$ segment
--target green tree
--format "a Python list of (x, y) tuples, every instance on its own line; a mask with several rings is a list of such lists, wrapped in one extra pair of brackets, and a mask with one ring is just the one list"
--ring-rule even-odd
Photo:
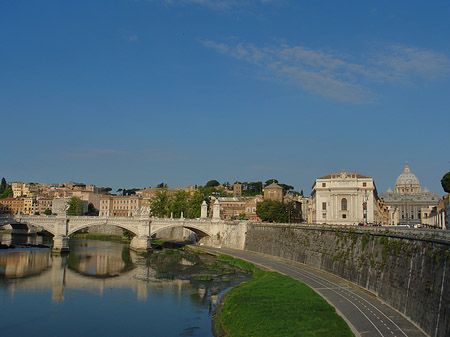
[(293, 202), (283, 203), (279, 201), (271, 200), (265, 200), (257, 204), (257, 208), (256, 212), (258, 217), (263, 221), (283, 223), (296, 222), (300, 221), (300, 213)]
[(282, 183), (278, 184), (279, 186), (283, 188), (283, 190), (284, 194), (285, 194), (290, 191), (294, 189), (294, 187), (290, 185), (284, 184), (280, 184)]
[(263, 188), (263, 184), (260, 180), (259, 182), (251, 182), (243, 184), (242, 185), (242, 196), (253, 196), (257, 195), (262, 194)]
[(11, 198), (13, 197), (13, 193), (12, 188), (9, 184), (4, 191), (0, 194), (0, 198)]
[(151, 208), (152, 214), (153, 216), (162, 218), (168, 216), (170, 211), (169, 212), (170, 202), (170, 198), (166, 190), (160, 190), (162, 191), (157, 191), (151, 203)]
[(44, 215), (51, 215), (52, 213), (53, 212), (49, 209), (47, 209), (44, 211)]
[(282, 207), (282, 203), (278, 201), (272, 200), (264, 200), (264, 201), (257, 204), (256, 215), (263, 221), (273, 222), (277, 222), (279, 220), (281, 212)]
[(100, 193), (105, 194), (110, 194), (109, 192), (113, 189), (109, 187), (102, 187), (100, 188), (99, 189)]
[(216, 180), (211, 180), (207, 182), (205, 186), (206, 187), (216, 187), (220, 185), (220, 183)]
[(183, 216), (186, 217), (188, 216), (189, 202), (189, 193), (183, 190), (179, 190), (171, 199), (170, 206), (170, 213), (173, 213), (174, 218), (180, 218), (181, 216), (181, 212), (183, 212)]
[(93, 203), (89, 203), (88, 206), (88, 210), (87, 215), (91, 216), (95, 216), (98, 215), (98, 211), (95, 207)]
[(265, 182), (265, 187), (273, 183), (274, 183), (278, 184), (278, 180), (276, 179), (270, 179)]
[(5, 178), (3, 177), (1, 181), (0, 190), (0, 194), (1, 194), (5, 191), (7, 187), (7, 183)]
[(204, 200), (208, 202), (207, 197), (205, 198), (205, 196), (202, 191), (202, 188), (200, 188), (196, 190), (194, 194), (190, 199), (188, 203), (188, 211), (186, 215), (184, 215), (188, 218), (196, 218), (200, 217), (201, 213), (201, 206)]
[(72, 197), (67, 203), (69, 206), (69, 210), (68, 208), (67, 214), (71, 216), (79, 216), (84, 215), (83, 204), (82, 200), (80, 198), (76, 197)]
[(443, 177), (441, 180), (441, 184), (443, 189), (446, 193), (450, 193), (450, 172), (447, 172)]

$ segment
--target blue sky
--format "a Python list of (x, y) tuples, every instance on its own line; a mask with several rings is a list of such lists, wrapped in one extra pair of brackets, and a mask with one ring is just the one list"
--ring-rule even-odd
[(0, 175), (11, 181), (64, 182), (71, 180), (115, 188), (148, 187), (164, 181), (172, 187), (204, 184), (211, 179), (226, 181), (264, 181), (273, 177), (309, 194), (315, 178), (344, 169), (374, 177), (379, 192), (385, 192), (403, 170), (406, 161), (424, 186), (442, 196), (440, 180), (450, 169), (450, 1), (381, 1), (203, 0), (161, 0), (31, 1), (0, 1), (0, 116), (3, 142)]

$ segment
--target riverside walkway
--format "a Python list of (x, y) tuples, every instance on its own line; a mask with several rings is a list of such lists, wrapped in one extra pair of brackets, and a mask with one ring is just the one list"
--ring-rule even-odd
[(423, 337), (428, 336), (403, 316), (390, 307), (384, 304), (374, 296), (366, 291), (342, 279), (332, 275), (301, 264), (271, 256), (253, 253), (247, 251), (207, 247), (203, 246), (199, 249), (215, 253), (226, 254), (244, 260), (248, 261), (263, 268), (279, 272), (294, 278), (306, 284), (328, 301), (347, 322), (356, 336), (371, 337), (389, 336), (390, 337)]

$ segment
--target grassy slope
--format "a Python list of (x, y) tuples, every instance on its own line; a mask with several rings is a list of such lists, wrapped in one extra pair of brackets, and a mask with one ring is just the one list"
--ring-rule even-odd
[(342, 318), (336, 314), (335, 309), (309, 287), (299, 281), (278, 273), (256, 270), (252, 280), (230, 290), (225, 297), (223, 304), (215, 318), (216, 329), (219, 334), (224, 334), (229, 337), (234, 337), (256, 336), (260, 337), (267, 336), (273, 337), (278, 336), (353, 336), (351, 330)]

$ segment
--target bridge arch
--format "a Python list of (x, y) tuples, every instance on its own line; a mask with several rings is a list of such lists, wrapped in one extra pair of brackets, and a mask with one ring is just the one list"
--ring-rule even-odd
[(80, 230), (94, 226), (100, 225), (116, 227), (126, 230), (130, 232), (135, 235), (139, 235), (138, 234), (136, 226), (129, 225), (120, 223), (111, 223), (106, 220), (101, 220), (103, 221), (96, 221), (87, 223), (79, 224), (73, 226), (69, 226), (68, 235), (70, 235)]
[(3, 223), (3, 225), (11, 225), (12, 229), (15, 230), (25, 230), (24, 226), (26, 226), (28, 230), (29, 231), (33, 229), (42, 229), (52, 234), (52, 235), (56, 235), (55, 230), (52, 224), (45, 223), (32, 221), (28, 220), (24, 221), (23, 220), (19, 222), (15, 221), (11, 221), (8, 223)]
[(151, 226), (151, 230), (150, 235), (152, 236), (163, 230), (180, 227), (188, 229), (199, 235), (204, 236), (212, 236), (212, 234), (208, 231), (203, 228), (190, 224), (176, 223), (160, 227), (158, 226), (155, 230), (154, 228), (153, 230), (154, 226)]

